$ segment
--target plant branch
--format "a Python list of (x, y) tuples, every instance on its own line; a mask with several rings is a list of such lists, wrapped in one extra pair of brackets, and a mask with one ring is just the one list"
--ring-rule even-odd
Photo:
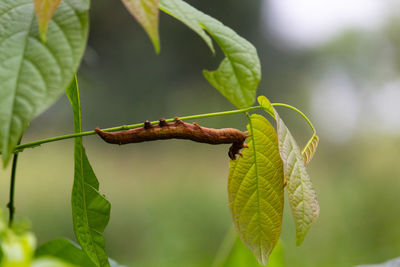
[[(16, 147), (15, 152), (20, 152), (27, 148), (33, 148), (41, 145), (47, 143), (68, 139), (85, 136), (94, 135), (97, 133), (94, 131), (85, 131), (87, 132), (76, 133), (59, 136), (40, 140), (19, 145)], [(227, 111), (194, 115), (179, 117), (179, 119), (184, 120), (196, 119), (237, 114), (244, 113), (256, 110), (263, 109), (261, 106), (248, 107), (250, 108)], [(139, 124), (126, 125), (115, 127), (103, 129), (101, 130), (105, 132), (109, 132), (125, 130), (142, 127), (144, 126), (144, 123), (137, 123)], [(273, 103), (272, 106), (280, 106), (289, 108), (299, 113), (308, 123), (312, 129), (315, 134), (315, 128), (307, 117), (301, 111), (294, 107), (286, 104), (278, 103)], [(168, 122), (172, 122), (176, 119), (171, 118), (166, 120)], [(157, 121), (152, 121), (151, 124), (155, 124), (159, 123), (158, 119)]]
[(14, 154), (12, 166), (11, 177), (10, 185), (9, 202), (7, 205), (7, 207), (9, 210), (9, 227), (11, 227), (13, 222), (15, 211), (14, 201), (15, 189), (16, 172), (18, 160), (18, 152), (14, 153)]
[[(16, 146), (15, 152), (20, 152), (27, 148), (31, 148), (39, 146), (42, 144), (61, 140), (74, 138), (79, 137), (93, 135), (97, 133), (94, 131), (88, 131), (84, 132), (59, 136), (40, 140)], [(202, 114), (179, 117), (180, 120), (186, 120), (204, 118), (220, 116), (237, 114), (244, 113), (255, 110), (262, 109), (261, 105), (248, 108), (229, 111)], [(139, 124), (125, 125), (111, 128), (101, 129), (105, 132), (109, 132), (125, 130), (142, 127), (144, 126), (144, 123), (137, 123)], [(175, 121), (175, 118), (171, 118), (166, 120), (167, 122), (171, 122)], [(152, 121), (151, 124), (155, 124), (159, 123), (159, 120), (155, 121)]]

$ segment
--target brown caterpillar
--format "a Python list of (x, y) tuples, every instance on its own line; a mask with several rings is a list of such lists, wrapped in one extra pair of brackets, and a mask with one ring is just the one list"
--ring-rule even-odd
[(175, 118), (175, 122), (169, 123), (164, 119), (160, 119), (158, 125), (153, 125), (148, 121), (144, 122), (144, 127), (132, 129), (124, 131), (112, 132), (105, 132), (97, 128), (95, 130), (100, 137), (105, 141), (109, 143), (122, 145), (120, 144), (136, 143), (148, 141), (170, 139), (186, 139), (198, 142), (212, 144), (232, 144), (229, 150), (228, 155), (232, 160), (236, 159), (236, 154), (241, 155), (240, 149), (247, 147), (247, 145), (243, 143), (248, 136), (246, 133), (233, 128), (215, 129), (202, 127), (195, 123), (191, 124), (185, 123), (177, 118)]

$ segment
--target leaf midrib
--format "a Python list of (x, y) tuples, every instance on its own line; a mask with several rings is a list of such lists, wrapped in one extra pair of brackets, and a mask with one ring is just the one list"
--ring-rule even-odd
[[(250, 129), (252, 134), (251, 135), (253, 149), (253, 153), (255, 165), (255, 173), (257, 181), (257, 187), (256, 185), (257, 195), (257, 207), (258, 223), (259, 227), (261, 225), (260, 216), (260, 205), (259, 186), (258, 167), (257, 163), (257, 159), (254, 135), (253, 126), (251, 116), (249, 116), (249, 123)], [(261, 236), (258, 240), (259, 245), (258, 250), (259, 248), (259, 254), (261, 258), (264, 258), (262, 253), (262, 249), (261, 247), (262, 245)]]
[[(8, 155), (9, 143), (9, 138), (11, 133), (11, 129), (12, 119), (15, 108), (16, 98), (18, 89), (19, 79), (21, 72), (22, 66), (25, 56), (27, 45), (27, 43), (32, 26), (34, 18), (34, 11), (32, 11), (32, 16), (31, 21), (28, 28), (27, 29), (25, 38), (24, 43), (23, 51), (22, 52), (21, 59), (19, 63), (18, 69), (13, 90), (14, 94), (13, 95), (13, 99), (11, 109), (11, 116), (9, 120), (8, 127), (7, 132), (6, 130), (7, 136), (6, 146), (4, 150), (6, 150), (4, 154)], [(32, 5), (33, 8), (33, 2), (31, 5)]]

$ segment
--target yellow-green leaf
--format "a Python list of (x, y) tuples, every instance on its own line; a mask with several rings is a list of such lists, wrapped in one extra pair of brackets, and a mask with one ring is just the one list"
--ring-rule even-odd
[(264, 96), (259, 96), (257, 99), (258, 102), (261, 107), (274, 118), (275, 118), (274, 109), (269, 99)]
[(160, 49), (159, 38), (159, 0), (122, 0), (122, 1), (128, 10), (136, 19), (142, 26), (147, 33), (151, 40), (157, 53), (159, 53)]
[(36, 14), (38, 21), (41, 39), (44, 43), (46, 41), (46, 37), (48, 26), (49, 23), (57, 8), (61, 2), (63, 0), (33, 0)]
[(243, 157), (230, 161), (230, 167), (228, 185), (229, 204), (234, 224), (243, 243), (250, 249), (261, 264), (265, 265), (272, 250), (276, 244), (280, 236), (284, 201), (283, 164), (279, 154), (278, 139), (274, 127), (262, 116), (254, 114), (249, 117), (249, 123), (247, 126), (250, 136), (247, 143), (248, 147), (243, 149)]
[(302, 152), (302, 155), (305, 163), (307, 166), (312, 159), (315, 153), (319, 142), (319, 138), (317, 135), (313, 135), (304, 148)]
[(280, 118), (277, 112), (275, 110), (275, 115), (277, 123), (277, 128), (280, 154), (283, 161), (284, 172), (287, 183), (286, 188), (287, 188), (288, 196), (296, 227), (296, 242), (299, 246), (303, 241), (312, 224), (317, 218), (319, 214), (319, 206), (316, 194), (306, 169), (302, 154), (295, 140), (284, 123)]
[(210, 84), (214, 87), (227, 99), (238, 108), (244, 108), (249, 107), (254, 103), (259, 83), (261, 79), (261, 67), (256, 48), (249, 42), (231, 29), (220, 22), (196, 9), (185, 2), (180, 0), (160, 0), (160, 8), (165, 12), (171, 15), (185, 24), (201, 36), (206, 42), (212, 51), (214, 51), (211, 39), (206, 35), (205, 31), (212, 36), (226, 56), (219, 66), (217, 70), (212, 71), (204, 70), (203, 74)]

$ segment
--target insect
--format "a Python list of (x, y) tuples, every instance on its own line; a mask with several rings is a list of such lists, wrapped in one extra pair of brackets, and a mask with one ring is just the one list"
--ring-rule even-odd
[(98, 128), (95, 129), (96, 132), (105, 142), (120, 145), (124, 144), (167, 139), (185, 139), (203, 143), (214, 144), (232, 144), (229, 150), (228, 154), (231, 159), (235, 160), (237, 154), (241, 156), (240, 149), (248, 147), (244, 142), (248, 136), (247, 133), (233, 128), (229, 128), (217, 129), (202, 127), (195, 123), (191, 124), (185, 123), (177, 118), (176, 117), (174, 122), (169, 123), (164, 119), (160, 119), (158, 125), (153, 125), (148, 121), (144, 122), (144, 127), (132, 129), (124, 131), (112, 132), (106, 132), (102, 131)]

